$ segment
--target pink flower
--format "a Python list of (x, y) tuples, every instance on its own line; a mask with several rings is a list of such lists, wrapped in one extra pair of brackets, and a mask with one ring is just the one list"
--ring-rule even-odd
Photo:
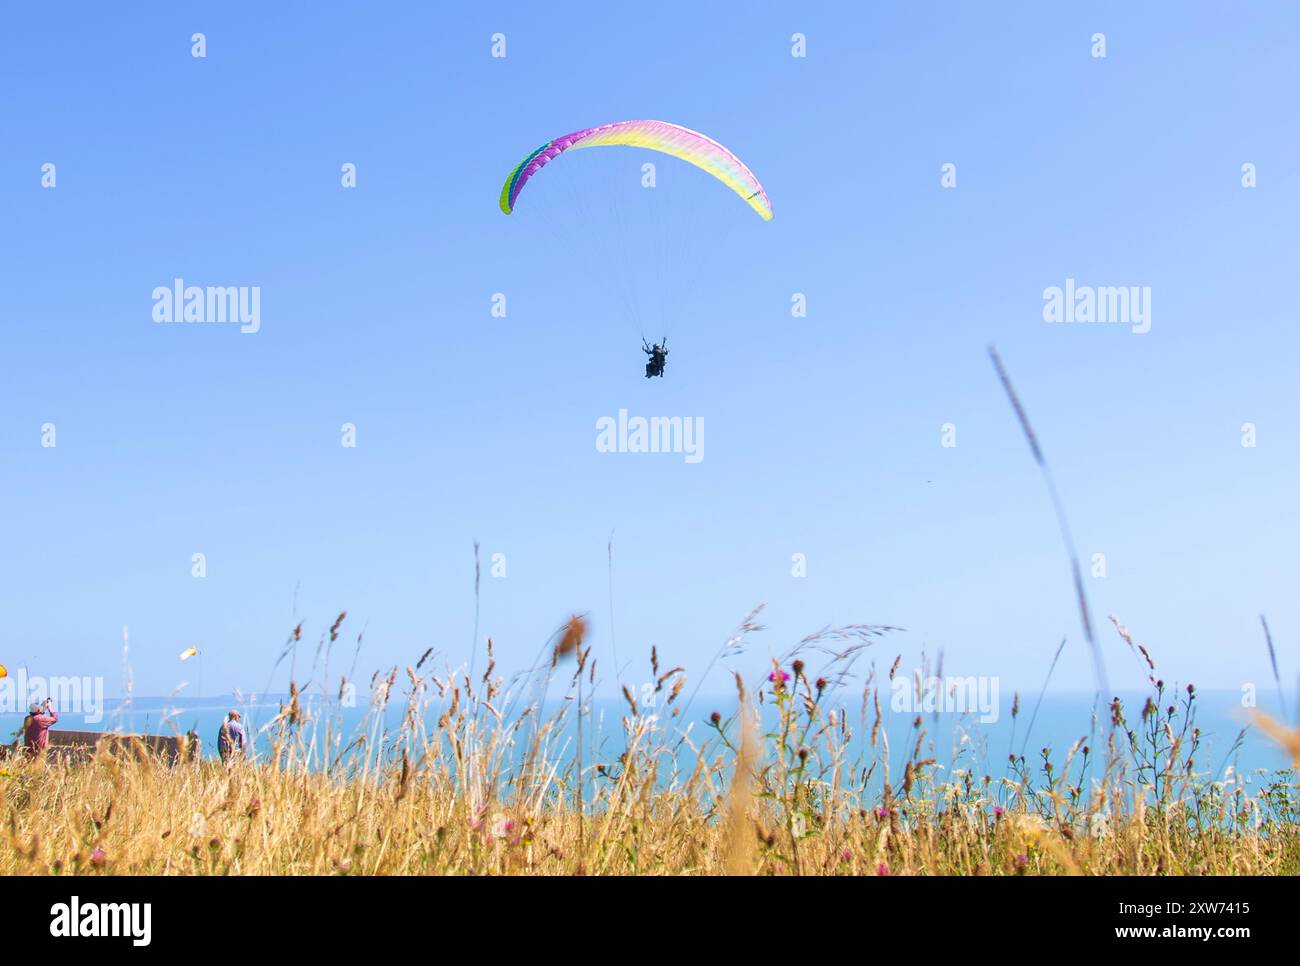
[(887, 863), (881, 862), (877, 864), (876, 873), (879, 876), (888, 876), (891, 874)]
[(483, 829), (487, 815), (487, 809), (485, 805), (477, 811), (469, 821), (468, 825), (470, 832), (478, 832)]
[(106, 864), (107, 859), (106, 854), (102, 849), (97, 848), (92, 851), (90, 858), (92, 865), (97, 868), (103, 868)]

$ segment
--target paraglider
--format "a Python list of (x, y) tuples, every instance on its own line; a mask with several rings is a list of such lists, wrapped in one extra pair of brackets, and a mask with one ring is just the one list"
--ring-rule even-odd
[(196, 646), (191, 646), (179, 654), (179, 659), (182, 661), (188, 660), (189, 658), (197, 656), (199, 652)]
[(643, 351), (650, 357), (646, 363), (645, 374), (647, 379), (657, 376), (662, 378), (668, 352), (666, 345), (667, 341), (666, 336), (662, 343), (656, 343), (652, 348), (643, 337)]
[[(524, 188), (540, 170), (560, 155), (570, 150), (603, 146), (623, 146), (643, 148), (679, 158), (705, 171), (736, 193), (766, 222), (773, 218), (772, 206), (765, 189), (746, 165), (724, 146), (703, 134), (669, 122), (654, 120), (627, 120), (579, 130), (547, 142), (524, 158), (509, 174), (500, 192), (499, 207), (505, 215), (513, 212)], [(645, 368), (646, 378), (663, 377), (667, 354), (666, 339), (652, 346), (643, 338), (643, 350), (648, 357)]]

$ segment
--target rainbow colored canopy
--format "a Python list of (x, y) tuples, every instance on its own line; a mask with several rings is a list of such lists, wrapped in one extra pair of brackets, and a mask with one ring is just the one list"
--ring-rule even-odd
[(765, 220), (771, 220), (773, 213), (767, 194), (750, 169), (724, 146), (702, 134), (672, 123), (653, 120), (631, 120), (611, 123), (574, 132), (548, 142), (530, 154), (509, 174), (500, 194), (500, 209), (507, 214), (511, 213), (524, 186), (542, 167), (566, 150), (602, 146), (628, 146), (641, 147), (665, 153), (689, 162), (717, 178), (738, 194)]

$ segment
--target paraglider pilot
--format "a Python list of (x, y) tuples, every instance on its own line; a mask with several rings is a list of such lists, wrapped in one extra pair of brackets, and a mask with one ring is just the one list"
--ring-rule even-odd
[(662, 377), (668, 352), (666, 345), (666, 338), (660, 343), (656, 343), (652, 348), (643, 337), (643, 351), (650, 357), (647, 362), (645, 372), (646, 378), (656, 377)]

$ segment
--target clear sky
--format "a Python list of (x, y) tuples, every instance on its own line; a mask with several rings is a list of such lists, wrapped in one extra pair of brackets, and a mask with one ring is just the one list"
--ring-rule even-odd
[[(607, 542), (613, 532), (616, 646), (636, 680), (650, 649), (698, 674), (750, 607), (765, 601), (767, 626), (737, 666), (750, 669), (825, 624), (872, 622), (905, 626), (880, 657), (944, 651), (947, 669), (1035, 689), (1063, 635), (1059, 688), (1093, 685), (1051, 503), (984, 350), (997, 344), (1051, 461), (1085, 567), (1104, 552), (1107, 576), (1086, 579), (1115, 688), (1142, 680), (1104, 616), (1116, 612), (1171, 677), (1209, 687), (1272, 686), (1258, 615), (1268, 614), (1288, 685), (1300, 670), (1296, 491), (1300, 430), (1296, 391), (1300, 157), (1294, 5), (1202, 3), (840, 4), (159, 3), (6, 5), (0, 31), (0, 663), (121, 682), (121, 628), (129, 626), (136, 692), (161, 694), (197, 672), (176, 655), (200, 647), (204, 692), (259, 689), (297, 619), (310, 646), (343, 609), (348, 643), (365, 626), (364, 668), (410, 663), (430, 645), (454, 665), (468, 658), (474, 632), (473, 540), (483, 544), (481, 637), (494, 637), (503, 669), (522, 667), (569, 612), (590, 612), (597, 657), (610, 660)], [(720, 184), (677, 160), (624, 148), (576, 152), (539, 174), (509, 218), (496, 208), (503, 177), (548, 138), (609, 120), (664, 118), (708, 133), (742, 156), (768, 189), (776, 217), (766, 224)], [(189, 284), (260, 286), (261, 329), (154, 323), (152, 291), (180, 276)], [(706, 457), (596, 452), (596, 420), (619, 412), (703, 417)], [(1078, 285), (1150, 287), (1151, 330), (1043, 321), (1045, 288)], [(671, 331), (666, 378), (642, 378), (644, 319)], [(640, 186), (643, 161), (658, 162), (658, 187)], [(191, 57), (192, 33), (206, 34), (206, 58)], [(491, 554), (505, 554), (506, 577), (490, 577)], [(340, 186), (345, 163), (356, 164), (357, 188)], [(507, 295), (507, 317), (490, 315), (496, 292)], [(341, 446), (342, 424), (356, 425), (356, 447)], [(44, 164), (56, 164), (56, 188), (41, 187)], [(943, 164), (956, 164), (956, 188), (941, 185)], [(206, 555), (206, 577), (192, 577), (192, 554)]]

